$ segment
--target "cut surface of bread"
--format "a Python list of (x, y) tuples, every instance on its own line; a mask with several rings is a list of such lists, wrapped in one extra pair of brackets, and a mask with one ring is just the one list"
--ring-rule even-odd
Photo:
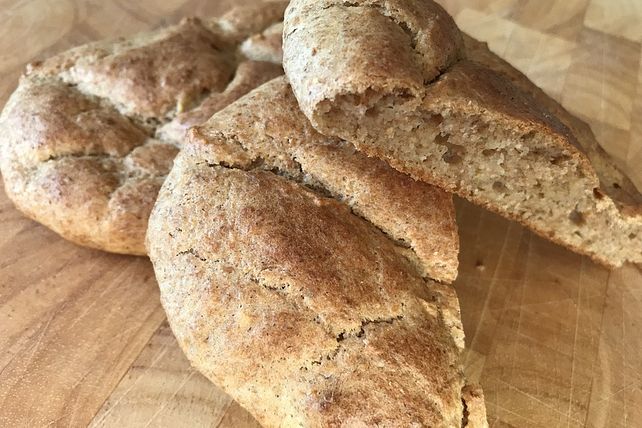
[(75, 243), (112, 252), (145, 255), (144, 240), (148, 217), (159, 189), (170, 168), (188, 127), (204, 122), (214, 113), (262, 83), (282, 74), (280, 40), (273, 28), (280, 28), (285, 2), (271, 2), (233, 10), (216, 20), (183, 19), (179, 24), (126, 38), (90, 43), (30, 65), (0, 116), (2, 139), (0, 165), (7, 195), (22, 212)]
[[(177, 340), (193, 365), (238, 401), (264, 426), (487, 426), (481, 390), (467, 386), (459, 362), (464, 343), (457, 298), (452, 287), (427, 278), (443, 274), (444, 255), (456, 253), (456, 233), (451, 196), (426, 184), (412, 180), (376, 159), (368, 158), (340, 140), (321, 136), (308, 124), (284, 78), (278, 78), (254, 90), (188, 133), (189, 137), (162, 188), (150, 218), (147, 243), (161, 291), (161, 300)], [(432, 240), (453, 248), (430, 248)]]
[(627, 177), (620, 172), (597, 143), (588, 126), (570, 114), (516, 70), (490, 52), (485, 45), (461, 33), (444, 10), (430, 0), (364, 0), (348, 2), (333, 0), (293, 0), (287, 10), (284, 25), (284, 67), (300, 106), (315, 128), (323, 134), (340, 137), (368, 155), (383, 159), (395, 168), (417, 179), (436, 185), (525, 225), (541, 235), (609, 266), (619, 266), (626, 262), (642, 263), (642, 196)]

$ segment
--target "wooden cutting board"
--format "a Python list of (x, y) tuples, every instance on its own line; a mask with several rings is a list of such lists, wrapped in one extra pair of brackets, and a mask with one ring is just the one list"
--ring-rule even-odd
[[(150, 263), (146, 259), (112, 255), (77, 247), (22, 216), (0, 192), (0, 426), (56, 426), (255, 427), (257, 422), (219, 389), (189, 367), (166, 324)], [(461, 270), (456, 286), (460, 297), (467, 344), (466, 367), (469, 377), (483, 384), (491, 426), (553, 426), (630, 427), (642, 425), (642, 270), (631, 265), (611, 272), (535, 236), (519, 226), (461, 201), (457, 204), (461, 238)], [(463, 29), (485, 41), (575, 113), (589, 121), (604, 146), (642, 187), (642, 1), (636, 0), (451, 0), (442, 1)], [(116, 35), (125, 35), (177, 20), (181, 15), (219, 14), (235, 1), (179, 0), (145, 1), (0, 0), (0, 102), (8, 98), (25, 63), (83, 42)]]

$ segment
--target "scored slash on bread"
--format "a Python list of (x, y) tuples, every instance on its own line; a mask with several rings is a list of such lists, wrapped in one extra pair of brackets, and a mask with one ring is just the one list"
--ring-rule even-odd
[(450, 16), (432, 0), (360, 0), (354, 1), (324, 0), (293, 0), (288, 7), (284, 22), (284, 67), (300, 106), (315, 128), (323, 134), (340, 137), (368, 155), (383, 159), (395, 168), (416, 178), (439, 186), (509, 218), (517, 220), (539, 234), (609, 266), (619, 266), (626, 262), (642, 263), (642, 195), (599, 146), (587, 125), (571, 115), (517, 71), (489, 51), (486, 46), (460, 33)]
[(262, 85), (190, 131), (188, 139), (161, 190), (149, 222), (147, 244), (161, 291), (161, 299), (174, 334), (192, 364), (242, 405), (264, 426), (487, 426), (481, 390), (465, 386), (460, 359), (464, 343), (458, 303), (453, 287), (427, 278), (453, 279), (456, 269), (457, 237), (451, 197), (442, 191), (401, 174), (379, 160), (362, 155), (345, 142), (317, 134), (299, 109), (287, 81), (282, 77)]
[(257, 86), (281, 74), (280, 22), (287, 2), (279, 1), (233, 9), (222, 17), (211, 21), (188, 17), (175, 25), (125, 38), (91, 43), (30, 65), (0, 116), (2, 139), (0, 165), (7, 195), (22, 212), (75, 243), (112, 252), (145, 255), (144, 240), (148, 217), (159, 189), (172, 164), (187, 129), (206, 120), (214, 113)]
[(285, 78), (278, 78), (261, 86), (211, 118), (205, 125), (192, 128), (189, 133), (190, 141), (184, 149), (188, 154), (196, 150), (199, 157), (216, 164), (220, 163), (242, 169), (257, 168), (276, 171), (346, 203), (358, 215), (367, 219), (401, 245), (410, 249), (409, 254), (416, 255), (416, 264), (423, 275), (444, 282), (453, 282), (457, 275), (459, 245), (452, 196), (435, 187), (419, 182), (393, 169), (380, 160), (369, 158), (357, 151), (349, 144), (334, 138), (324, 136), (315, 131), (300, 110)]

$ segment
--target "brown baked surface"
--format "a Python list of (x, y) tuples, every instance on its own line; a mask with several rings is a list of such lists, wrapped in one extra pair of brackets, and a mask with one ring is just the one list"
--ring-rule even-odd
[(280, 39), (272, 29), (280, 25), (286, 2), (272, 2), (234, 10), (216, 20), (183, 19), (179, 24), (126, 38), (88, 44), (30, 65), (0, 116), (0, 129), (3, 137), (0, 165), (7, 195), (22, 212), (68, 239), (79, 244), (113, 252), (145, 255), (144, 240), (148, 217), (157, 194), (188, 127), (206, 120), (214, 113), (258, 85), (282, 74)]
[(300, 110), (288, 83), (283, 76), (258, 88), (214, 116), (203, 125), (190, 130), (190, 141), (185, 150), (191, 153), (195, 149), (198, 158), (204, 158), (212, 164), (222, 164), (244, 169), (258, 168), (275, 171), (344, 202), (358, 215), (366, 218), (391, 237), (417, 255), (420, 268), (424, 275), (445, 282), (452, 282), (457, 274), (459, 245), (452, 196), (437, 188), (415, 180), (395, 170), (382, 161), (368, 157), (357, 151), (349, 144), (334, 138), (328, 138), (315, 131)]
[(300, 106), (315, 128), (323, 134), (340, 137), (368, 155), (383, 159), (400, 171), (450, 191), (523, 224), (541, 235), (609, 266), (619, 266), (626, 262), (642, 262), (642, 198), (639, 192), (598, 145), (589, 127), (548, 97), (524, 76), (489, 51), (485, 45), (461, 34), (450, 17), (431, 0), (361, 0), (352, 2), (293, 0), (287, 9), (284, 25), (284, 66)]
[(189, 139), (162, 188), (149, 222), (147, 244), (161, 290), (161, 299), (174, 334), (193, 365), (245, 407), (263, 426), (462, 426), (486, 426), (482, 396), (467, 391), (459, 360), (464, 343), (457, 298), (452, 287), (427, 278), (434, 263), (427, 249), (432, 239), (449, 248), (435, 248), (439, 263), (447, 253), (454, 264), (457, 242), (451, 197), (441, 191), (407, 177), (375, 159), (365, 157), (341, 140), (324, 137), (314, 131), (300, 111), (285, 78), (278, 78), (254, 90), (189, 132)]

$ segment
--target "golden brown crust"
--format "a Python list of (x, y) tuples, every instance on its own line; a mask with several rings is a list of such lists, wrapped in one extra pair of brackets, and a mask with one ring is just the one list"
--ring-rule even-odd
[[(388, 21), (389, 1), (382, 7), (375, 1), (340, 3), (324, 8), (312, 0), (295, 0), (289, 5), (284, 23), (284, 67), (302, 109), (317, 130), (326, 135), (343, 138), (368, 155), (383, 159), (402, 172), (446, 189), (523, 224), (539, 234), (609, 266), (619, 266), (626, 262), (642, 263), (642, 196), (599, 147), (588, 126), (572, 116), (519, 73), (488, 51), (484, 45), (466, 38), (467, 52), (458, 52), (460, 34), (450, 19), (435, 11), (432, 0), (423, 0), (427, 16), (415, 13), (412, 0), (395, 2), (409, 15), (423, 23), (439, 22), (443, 33), (452, 37), (427, 47), (413, 42), (414, 31), (408, 27), (405, 47), (402, 32)], [(449, 55), (449, 61), (433, 63), (443, 66), (433, 78), (421, 79), (422, 64), (414, 51), (429, 55), (440, 49)], [(352, 23), (334, 22), (337, 12), (354, 15), (354, 21), (378, 37), (366, 37), (351, 29)], [(381, 57), (383, 66), (378, 68), (374, 65)], [(357, 65), (352, 70), (344, 64)]]
[(280, 65), (255, 60), (259, 58), (280, 61), (281, 49), (271, 33), (270, 43), (249, 45), (240, 52), (245, 39), (270, 28), (281, 18), (285, 2), (252, 5), (251, 10), (234, 10), (219, 20), (204, 22), (196, 18), (188, 18), (173, 26), (123, 39), (95, 42), (30, 65), (4, 109), (0, 121), (3, 137), (1, 167), (7, 194), (24, 213), (76, 243), (118, 253), (145, 254), (144, 239), (148, 216), (160, 186), (171, 165), (187, 127), (204, 121), (214, 113), (260, 84), (283, 73)]
[(64, 81), (76, 85), (81, 92), (107, 99), (125, 115), (146, 118), (153, 117), (161, 120), (174, 113), (189, 109), (207, 93), (218, 93), (224, 91), (236, 68), (234, 45), (209, 31), (197, 18), (185, 18), (177, 25), (147, 37), (136, 37), (133, 42), (127, 39), (115, 44), (94, 45), (94, 52), (87, 52), (59, 75)]
[(283, 53), (286, 71), (302, 109), (316, 127), (315, 112), (319, 104), (343, 94), (357, 94), (365, 98), (380, 91), (394, 93), (404, 97), (416, 96), (421, 93), (424, 83), (431, 81), (460, 57), (463, 43), (456, 26), (448, 14), (436, 2), (419, 0), (369, 0), (347, 1), (333, 0), (311, 1), (292, 1), (288, 7), (284, 30), (284, 42), (292, 47)]
[(265, 426), (460, 426), (464, 416), (463, 378), (459, 361), (462, 343), (458, 304), (452, 287), (426, 280), (407, 255), (407, 251), (365, 219), (354, 214), (346, 204), (312, 191), (293, 179), (257, 167), (246, 171), (210, 163), (214, 154), (204, 146), (199, 154), (196, 140), (178, 158), (160, 194), (150, 220), (148, 244), (168, 318), (179, 343), (194, 366), (227, 391)]
[(160, 138), (172, 141), (181, 141), (189, 128), (206, 122), (211, 116), (253, 89), (283, 73), (281, 66), (275, 63), (263, 61), (247, 60), (239, 64), (234, 77), (229, 83), (225, 91), (218, 93), (211, 94), (196, 108), (176, 115), (174, 119), (159, 128), (156, 133)]
[(420, 270), (426, 276), (445, 282), (452, 282), (457, 276), (458, 239), (452, 197), (444, 192), (396, 171), (381, 161), (364, 156), (347, 143), (320, 135), (314, 130), (301, 112), (285, 78), (280, 77), (258, 88), (214, 116), (204, 125), (194, 128), (190, 134), (191, 143), (184, 149), (195, 158), (245, 169), (260, 168), (268, 170), (278, 170), (283, 174), (342, 200), (359, 215), (367, 219), (396, 240), (402, 241), (416, 253)]

